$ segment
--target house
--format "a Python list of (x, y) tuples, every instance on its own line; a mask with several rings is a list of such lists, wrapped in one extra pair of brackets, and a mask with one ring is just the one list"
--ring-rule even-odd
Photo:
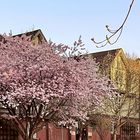
[[(14, 122), (14, 126), (12, 119), (8, 120), (8, 116), (9, 114), (8, 110), (1, 105), (0, 112), (0, 140), (23, 140), (17, 131), (18, 127), (15, 127), (15, 125), (18, 126), (18, 124)], [(48, 124), (47, 125), (45, 121), (45, 126), (37, 133), (33, 136), (34, 140), (48, 140), (53, 139), (51, 140), (60, 139), (65, 139), (70, 140), (70, 139), (69, 129), (68, 129), (61, 127), (57, 127), (53, 124), (50, 123)], [(42, 30), (34, 30), (36, 31), (27, 32), (22, 34), (14, 35), (12, 36), (15, 37), (22, 37), (24, 35), (31, 37), (31, 38), (33, 45), (41, 44), (43, 41), (47, 41), (42, 32), (40, 31)], [(4, 44), (5, 39), (4, 37), (0, 36), (0, 41), (3, 41)], [(2, 83), (0, 86), (0, 91), (3, 91), (4, 87)], [(22, 120), (22, 123), (20, 120), (20, 124), (22, 124), (24, 126), (24, 120)], [(18, 110), (17, 112), (19, 113)], [(23, 129), (24, 132), (24, 127)], [(29, 131), (28, 129), (27, 131)], [(72, 137), (71, 139), (72, 140)]]
[(125, 81), (126, 77), (125, 70), (126, 72), (125, 66), (126, 58), (122, 48), (118, 48), (120, 49), (115, 49), (106, 51), (96, 52), (98, 53), (94, 53), (88, 54), (94, 58), (97, 63), (99, 63), (100, 72), (104, 75), (107, 75), (116, 85), (119, 90), (124, 91), (125, 89)]
[[(99, 62), (99, 68), (100, 73), (109, 77), (115, 84), (118, 90), (122, 95), (120, 98), (116, 97), (119, 102), (118, 102), (120, 105), (120, 99), (124, 99), (121, 97), (126, 94), (130, 96), (125, 96), (127, 100), (126, 101), (124, 105), (123, 103), (122, 109), (120, 113), (121, 117), (125, 119), (126, 114), (124, 110), (127, 110), (129, 106), (129, 100), (132, 101), (132, 106), (134, 102), (134, 101), (130, 93), (133, 93), (134, 89), (133, 87), (136, 87), (135, 93), (132, 95), (135, 95), (139, 89), (139, 82), (136, 86), (132, 83), (136, 83), (133, 81), (138, 81), (140, 80), (134, 77), (136, 76), (131, 73), (130, 75), (128, 72), (128, 61), (123, 49), (119, 48), (120, 49), (116, 49), (87, 54), (92, 57), (93, 57), (98, 64)], [(34, 139), (43, 140), (57, 140), (61, 139), (70, 140), (75, 140), (76, 138), (76, 132), (73, 128), (70, 132), (67, 128), (57, 127), (53, 124), (50, 123), (43, 127), (43, 129), (34, 135)], [(0, 119), (0, 139), (3, 140), (8, 140), (6, 139), (14, 140), (18, 139), (18, 134), (15, 129), (11, 126), (9, 121), (6, 121), (2, 119)], [(131, 134), (134, 137), (139, 134), (136, 132), (137, 124), (137, 120), (140, 118), (140, 114), (136, 114), (135, 116), (131, 115), (129, 117), (136, 122), (135, 124), (131, 123), (131, 120), (129, 123), (125, 123), (120, 129), (118, 135), (127, 136)], [(23, 33), (23, 34), (13, 35), (13, 37), (20, 37), (24, 34), (28, 36), (31, 36), (32, 41), (34, 45), (42, 43), (43, 40), (47, 41), (41, 30), (39, 29), (40, 30), (36, 30), (29, 32)], [(94, 130), (89, 127), (88, 129), (88, 133), (87, 134), (88, 140), (100, 140), (98, 135), (95, 130)], [(112, 115), (110, 111), (108, 109), (107, 115)], [(103, 140), (110, 140), (110, 135), (107, 136), (109, 137)], [(127, 77), (131, 75), (134, 75), (129, 78)], [(2, 39), (0, 35), (0, 40), (4, 39), (3, 38)], [(139, 60), (137, 60), (137, 63), (139, 63)], [(107, 101), (108, 105), (109, 101)], [(133, 61), (132, 64), (134, 64)], [(132, 78), (131, 80), (129, 79)]]
[(116, 49), (105, 51), (94, 53), (88, 54), (93, 57), (98, 64), (99, 62), (99, 69), (100, 73), (104, 75), (109, 77), (114, 83), (116, 85), (117, 89), (120, 94), (113, 99), (108, 99), (104, 101), (105, 106), (104, 106), (103, 110), (105, 111), (101, 112), (105, 115), (107, 115), (118, 118), (117, 120), (116, 118), (116, 123), (118, 120), (118, 124), (112, 124), (116, 127), (118, 127), (117, 134), (119, 138), (118, 139), (120, 140), (129, 136), (131, 138), (129, 139), (136, 138), (140, 134), (139, 129), (139, 125), (140, 113), (138, 113), (139, 107), (140, 106), (139, 99), (140, 95), (139, 91), (140, 87), (139, 69), (138, 58), (137, 61), (127, 57), (124, 52), (122, 48), (118, 48), (120, 49)]
[(13, 37), (18, 37), (16, 36), (21, 37), (22, 35), (31, 36), (31, 39), (34, 45), (39, 44), (41, 44), (43, 40), (46, 41), (47, 41), (44, 35), (40, 29), (36, 29), (38, 30), (35, 30), (23, 33), (19, 34), (13, 35)]

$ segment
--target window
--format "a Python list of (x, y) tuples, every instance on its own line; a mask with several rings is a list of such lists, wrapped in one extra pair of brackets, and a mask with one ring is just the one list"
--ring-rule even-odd
[(18, 140), (18, 133), (15, 128), (14, 128), (10, 125), (10, 121), (4, 120), (5, 119), (0, 119), (0, 140)]

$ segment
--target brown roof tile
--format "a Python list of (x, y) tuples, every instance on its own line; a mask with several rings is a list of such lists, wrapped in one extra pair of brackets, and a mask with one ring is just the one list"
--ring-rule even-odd
[(94, 59), (95, 57), (96, 62), (100, 62), (99, 63), (103, 62), (103, 59), (109, 55), (111, 56), (112, 61), (113, 61), (118, 52), (122, 49), (121, 48), (117, 48), (119, 49), (116, 49), (104, 51), (93, 53), (88, 54), (93, 57)]
[(31, 36), (32, 39), (38, 32), (41, 34), (45, 41), (46, 41), (46, 39), (41, 30), (40, 29), (36, 29), (38, 30), (35, 30), (23, 33), (19, 34), (13, 35), (13, 37), (19, 36), (20, 37), (24, 34), (27, 36)]

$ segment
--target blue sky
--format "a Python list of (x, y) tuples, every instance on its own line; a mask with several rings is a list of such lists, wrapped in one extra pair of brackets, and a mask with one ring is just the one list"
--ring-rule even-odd
[(131, 0), (2, 0), (0, 6), (0, 18), (1, 16), (0, 25), (1, 25), (0, 30), (0, 34), (9, 33), (11, 29), (13, 34), (16, 34), (32, 30), (33, 29), (41, 29), (47, 39), (51, 39), (54, 42), (59, 43), (63, 43), (72, 46), (74, 41), (78, 39), (79, 35), (81, 35), (86, 47), (89, 52), (93, 52), (111, 49), (118, 48), (123, 48), (127, 52), (131, 54), (135, 54), (140, 57), (140, 35), (139, 37), (140, 29), (140, 1), (137, 0), (134, 5), (128, 21), (124, 28), (123, 33), (119, 41), (115, 45), (111, 46), (107, 46), (103, 48), (96, 48), (90, 39), (94, 36), (97, 41), (103, 40), (107, 32), (104, 25), (108, 25), (114, 29), (118, 27), (122, 22), (127, 12)]

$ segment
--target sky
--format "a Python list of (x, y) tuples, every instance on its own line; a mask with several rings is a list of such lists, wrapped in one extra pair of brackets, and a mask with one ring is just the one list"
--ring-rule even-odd
[(98, 41), (104, 40), (107, 33), (105, 26), (108, 25), (112, 29), (116, 29), (120, 26), (123, 21), (125, 17), (130, 4), (131, 0), (3, 0), (0, 4), (0, 34), (6, 33), (8, 34), (11, 30), (13, 35), (21, 33), (35, 29), (41, 29), (47, 40), (51, 39), (54, 43), (62, 43), (73, 47), (73, 42), (78, 39), (81, 34), (82, 40), (85, 46), (89, 53), (118, 48), (123, 48), (125, 52), (129, 53), (131, 55), (135, 55), (140, 58), (140, 35), (139, 37), (140, 31), (140, 1), (136, 0), (134, 4), (130, 15), (122, 33), (121, 37), (117, 43), (112, 46), (108, 45), (102, 48), (96, 48), (95, 44), (90, 39), (94, 37)]

